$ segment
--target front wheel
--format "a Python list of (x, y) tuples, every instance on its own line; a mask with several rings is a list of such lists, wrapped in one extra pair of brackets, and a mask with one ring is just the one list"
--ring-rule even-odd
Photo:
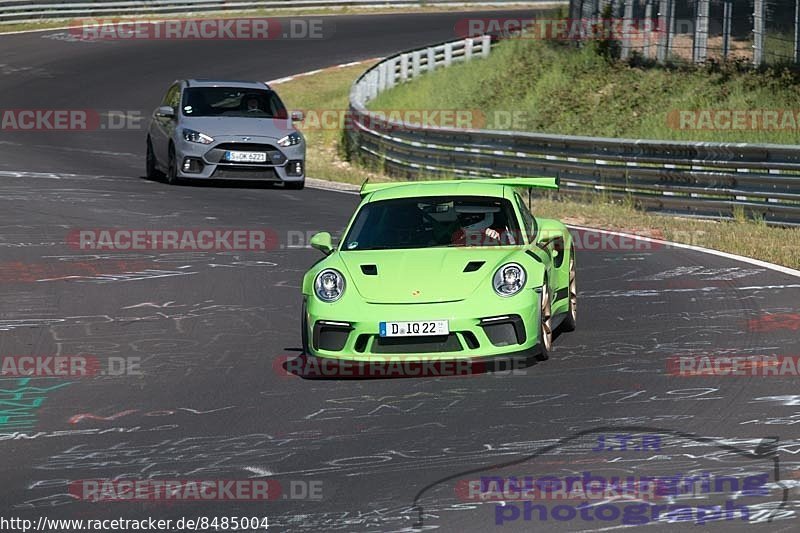
[(147, 140), (146, 155), (146, 177), (151, 180), (159, 179), (163, 177), (163, 173), (158, 170), (155, 155), (153, 150), (151, 138), (148, 136)]
[(540, 351), (536, 358), (540, 361), (549, 359), (549, 353), (552, 347), (552, 320), (551, 301), (546, 279), (542, 287), (540, 313), (540, 330), (539, 334), (540, 338)]
[(176, 157), (174, 147), (171, 146), (169, 151), (168, 166), (167, 179), (167, 183), (171, 185), (175, 185), (179, 182)]

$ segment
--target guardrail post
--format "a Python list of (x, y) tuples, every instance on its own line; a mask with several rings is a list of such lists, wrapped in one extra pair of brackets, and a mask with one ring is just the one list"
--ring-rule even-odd
[(657, 61), (664, 64), (668, 58), (672, 40), (673, 22), (672, 18), (673, 8), (673, 0), (660, 0), (659, 5), (658, 17), (660, 37), (657, 50)]
[(372, 99), (377, 97), (378, 91), (378, 79), (379, 77), (378, 70), (374, 70), (370, 76), (368, 80), (369, 86), (369, 98)]
[[(484, 35), (480, 37), (481, 41), (481, 55), (484, 59), (489, 56), (491, 49), (491, 37), (488, 35)], [(797, 1), (800, 2), (800, 0)]]
[(800, 64), (800, 0), (796, 0), (794, 27), (794, 61), (796, 64)]
[(448, 42), (444, 46), (444, 67), (450, 66), (452, 62), (453, 44)]
[(694, 63), (704, 63), (707, 58), (707, 48), (709, 17), (709, 0), (698, 0), (697, 5), (697, 9), (695, 21), (695, 31), (693, 47), (693, 59)]
[(622, 44), (620, 52), (620, 58), (625, 61), (629, 58), (631, 50), (631, 26), (633, 22), (633, 0), (624, 0), (624, 10), (622, 24)]
[(472, 59), (473, 50), (474, 42), (472, 38), (469, 38), (464, 41), (464, 53), (465, 61), (468, 61)]
[(419, 76), (420, 72), (421, 54), (419, 50), (412, 52), (412, 76), (415, 78)]
[(388, 65), (385, 61), (379, 64), (378, 71), (378, 88), (377, 92), (378, 94), (386, 90), (387, 86), (387, 75)]
[(389, 59), (387, 62), (386, 77), (386, 87), (391, 88), (395, 86), (397, 78), (397, 72), (396, 74), (397, 64), (397, 57)]
[(732, 22), (732, 0), (724, 0), (723, 13), (723, 58), (727, 59), (730, 53), (730, 45)]
[(765, 29), (764, 14), (764, 0), (754, 0), (753, 27), (753, 64), (756, 66), (762, 66), (764, 59), (764, 33)]
[(436, 66), (435, 51), (433, 47), (427, 48), (427, 70), (430, 72), (435, 70)]
[(645, 58), (649, 58), (651, 54), (651, 33), (653, 29), (652, 18), (652, 0), (646, 0), (644, 20), (643, 28), (644, 34), (643, 55)]
[(405, 53), (400, 56), (400, 80), (405, 82), (408, 78), (409, 55)]

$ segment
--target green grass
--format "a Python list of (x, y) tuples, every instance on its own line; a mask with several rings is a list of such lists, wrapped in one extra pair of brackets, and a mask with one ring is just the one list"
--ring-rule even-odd
[(580, 49), (563, 44), (518, 39), (504, 42), (496, 47), (488, 58), (438, 70), (382, 94), (369, 105), (373, 109), (457, 109), (480, 110), (487, 117), (487, 127), (560, 134), (698, 141), (763, 142), (796, 145), (800, 136), (800, 124), (794, 129), (768, 131), (747, 129), (709, 131), (679, 127), (678, 112), (682, 110), (724, 109), (729, 110), (797, 110), (800, 99), (800, 75), (786, 70), (751, 70), (738, 63), (697, 68), (689, 66), (664, 68), (608, 61), (596, 53), (591, 45)]

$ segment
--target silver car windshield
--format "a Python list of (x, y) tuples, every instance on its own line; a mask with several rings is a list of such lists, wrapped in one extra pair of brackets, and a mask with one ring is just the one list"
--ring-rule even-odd
[(195, 87), (185, 89), (181, 110), (184, 116), (199, 117), (229, 116), (259, 118), (287, 118), (287, 111), (277, 94), (270, 90), (248, 89), (224, 87)]

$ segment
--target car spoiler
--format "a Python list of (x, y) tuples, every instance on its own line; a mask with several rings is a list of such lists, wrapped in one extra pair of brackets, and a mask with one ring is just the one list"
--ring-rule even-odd
[(517, 178), (480, 178), (474, 179), (452, 180), (413, 181), (401, 182), (368, 183), (366, 179), (362, 184), (360, 190), (361, 197), (373, 192), (385, 189), (412, 185), (416, 186), (423, 185), (475, 183), (503, 185), (517, 187), (555, 189), (559, 189), (559, 177), (535, 177), (521, 178)]

